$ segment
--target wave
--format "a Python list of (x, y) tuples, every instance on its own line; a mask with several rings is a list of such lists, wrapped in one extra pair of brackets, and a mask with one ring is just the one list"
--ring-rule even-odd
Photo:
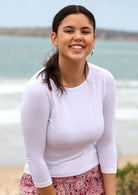
[(116, 110), (116, 114), (115, 118), (116, 120), (127, 121), (125, 120), (130, 121), (138, 121), (138, 109), (136, 108), (126, 108), (120, 109), (122, 108), (117, 108)]
[(116, 80), (116, 86), (118, 89), (123, 88), (137, 88), (138, 90), (138, 80)]
[(16, 107), (18, 108), (12, 109), (6, 109), (0, 110), (0, 125), (9, 124), (16, 124), (20, 123), (20, 108)]
[(0, 83), (0, 95), (12, 94), (23, 93), (23, 91), (24, 91), (27, 84), (27, 80), (11, 79), (13, 80), (1, 80)]
[[(20, 122), (20, 107), (18, 108), (13, 109), (9, 109), (1, 110), (0, 113), (0, 125), (9, 124), (19, 124)], [(116, 111), (115, 120), (120, 121), (127, 121), (125, 120), (130, 121), (137, 122), (138, 120), (138, 110), (136, 109), (118, 109), (120, 108), (116, 109)]]
[[(19, 123), (20, 121), (20, 110), (22, 95), (27, 85), (28, 81), (27, 79), (10, 79), (8, 80), (1, 80), (0, 85), (0, 95), (1, 99), (0, 104), (0, 124), (8, 124)], [(117, 98), (116, 113), (116, 120), (120, 120), (123, 121), (125, 120), (134, 121), (138, 120), (138, 81), (132, 80), (128, 81), (124, 80), (117, 80), (116, 83), (116, 87), (117, 89), (116, 94)]]
[[(6, 109), (0, 110), (0, 125), (9, 124), (19, 124), (20, 122), (20, 107), (13, 109)], [(129, 121), (138, 122), (138, 109), (121, 109), (120, 108), (116, 109), (116, 111), (115, 120), (120, 121), (127, 121), (125, 120)]]
[[(5, 94), (23, 93), (24, 90), (27, 85), (28, 81), (27, 79), (9, 79), (7, 80), (0, 80), (0, 95)], [(115, 83), (116, 81), (116, 86), (117, 90), (120, 89), (138, 89), (138, 80), (116, 80)]]

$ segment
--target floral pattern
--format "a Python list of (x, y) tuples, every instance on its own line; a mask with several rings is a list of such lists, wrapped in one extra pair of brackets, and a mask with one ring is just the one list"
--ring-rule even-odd
[[(100, 168), (100, 166), (98, 165), (89, 171), (83, 174), (75, 176), (68, 177), (52, 178), (53, 183), (56, 193), (56, 195), (105, 195), (104, 189), (103, 180)], [(24, 174), (21, 179), (20, 183), (19, 188), (20, 195), (40, 195), (38, 191), (34, 185), (33, 181), (31, 176), (24, 173)]]
[(34, 185), (33, 181), (31, 176), (25, 173), (24, 173), (20, 181), (19, 188), (19, 195), (40, 195), (40, 194), (37, 189)]

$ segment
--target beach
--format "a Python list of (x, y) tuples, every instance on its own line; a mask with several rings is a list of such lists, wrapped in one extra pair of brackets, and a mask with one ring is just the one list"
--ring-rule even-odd
[(0, 167), (0, 195), (17, 195), (19, 194), (18, 189), (20, 179), (23, 173), (23, 167)]
[[(18, 189), (19, 187), (19, 182), (21, 177), (23, 173), (23, 166), (17, 166), (13, 167), (0, 167), (0, 195), (19, 195)], [(138, 156), (127, 156), (123, 157), (119, 157), (118, 160), (118, 168), (123, 168), (129, 162), (135, 165), (136, 164), (138, 164)]]
[[(53, 48), (50, 39), (46, 38), (20, 37), (12, 37), (8, 36), (4, 37), (0, 36), (0, 46), (1, 50), (0, 55), (0, 78), (0, 132), (0, 195), (19, 195), (18, 191), (19, 181), (23, 173), (23, 166), (25, 162), (25, 149), (21, 127), (20, 115), (20, 111), (23, 93), (31, 76), (41, 68), (42, 68), (42, 63), (51, 53)], [(115, 133), (117, 145), (118, 161), (118, 168), (123, 168), (129, 161), (133, 164), (138, 164), (138, 144), (137, 140), (138, 134), (138, 71), (138, 43), (107, 41), (98, 40), (96, 43), (93, 56), (88, 56), (88, 62), (92, 63), (107, 69), (112, 73), (115, 79), (116, 87), (116, 104), (115, 127)]]

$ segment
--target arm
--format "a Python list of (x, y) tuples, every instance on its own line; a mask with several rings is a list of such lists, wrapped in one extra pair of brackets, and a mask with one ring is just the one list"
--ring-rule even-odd
[(103, 174), (104, 183), (106, 195), (115, 195), (115, 188), (116, 184), (115, 180), (116, 176), (117, 162), (116, 147), (114, 131), (114, 127), (115, 107), (115, 83), (113, 77), (109, 74), (108, 74), (105, 81), (105, 94), (103, 102), (103, 111), (104, 127), (104, 131), (102, 136), (97, 142), (97, 149), (99, 158), (99, 162), (101, 167), (101, 170)]
[(107, 174), (103, 173), (103, 177), (105, 190), (105, 194), (108, 195), (116, 195), (116, 174)]
[(54, 185), (50, 185), (50, 186), (43, 188), (37, 188), (40, 194), (41, 195), (56, 195), (56, 193), (53, 186)]
[[(50, 104), (48, 91), (44, 87), (39, 84), (34, 84), (28, 87), (27, 87), (26, 91), (25, 91), (22, 103), (21, 115), (22, 127), (23, 132), (26, 151), (26, 159), (28, 163), (35, 186), (39, 188), (43, 188), (48, 186), (47, 190), (52, 188), (48, 187), (52, 184), (52, 182), (49, 171), (44, 158), (44, 153), (46, 145), (46, 135), (47, 127), (49, 116), (50, 108)], [(49, 195), (53, 195), (52, 189), (51, 192), (49, 190), (48, 193)], [(47, 195), (47, 193), (44, 194)]]

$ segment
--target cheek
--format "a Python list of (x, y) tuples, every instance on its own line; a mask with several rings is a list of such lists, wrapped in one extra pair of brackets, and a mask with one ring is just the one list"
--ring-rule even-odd
[(90, 50), (93, 48), (94, 44), (94, 43), (90, 38), (87, 42), (87, 46), (88, 45)]
[(90, 48), (90, 49), (94, 48), (95, 44), (94, 38), (93, 41), (91, 38), (90, 41), (89, 39), (87, 43), (89, 44)]
[(70, 42), (69, 38), (63, 35), (64, 36), (60, 36), (58, 40), (58, 47), (65, 47), (66, 48), (70, 43)]

